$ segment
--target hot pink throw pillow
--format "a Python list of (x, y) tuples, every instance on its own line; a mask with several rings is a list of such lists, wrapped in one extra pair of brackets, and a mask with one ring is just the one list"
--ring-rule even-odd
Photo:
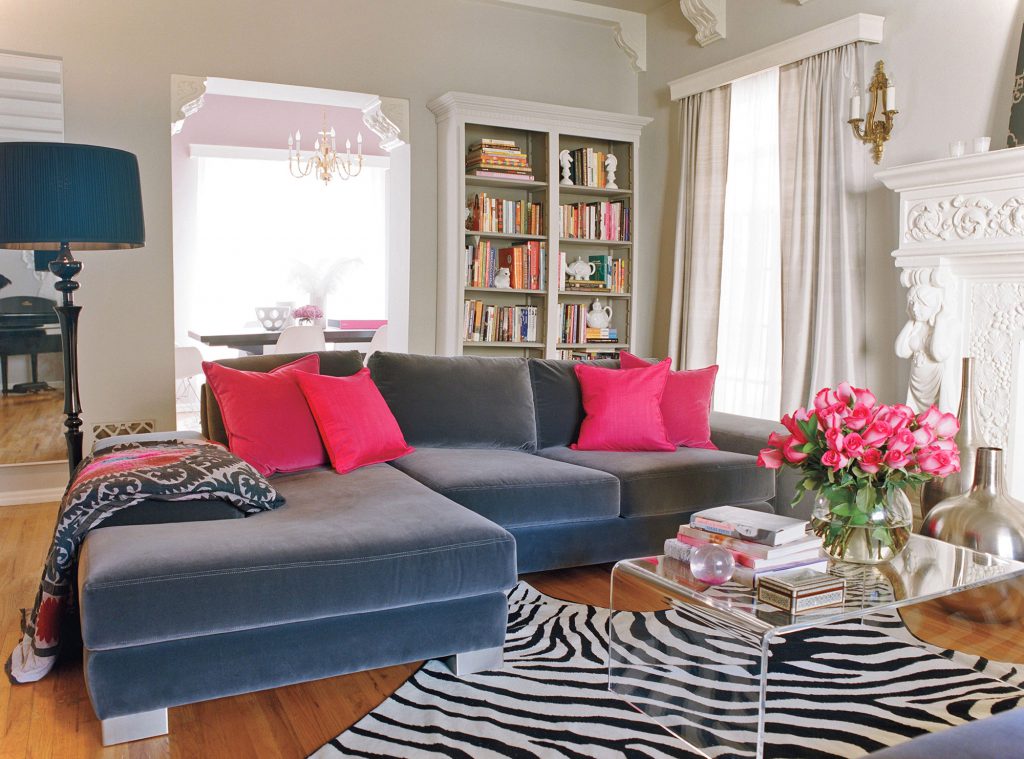
[(366, 465), (390, 461), (412, 452), (413, 448), (408, 446), (395, 418), (371, 377), (368, 369), (364, 368), (349, 377), (336, 377), (299, 373), (295, 376), (312, 412), (329, 455), (332, 466), (338, 473), (346, 473)]
[(220, 408), (228, 440), (228, 448), (265, 476), (278, 472), (294, 472), (327, 464), (327, 457), (312, 414), (294, 377), (305, 372), (319, 373), (319, 356), (311, 354), (266, 372), (241, 371), (210, 362), (203, 362), (204, 373)]
[[(713, 365), (701, 369), (670, 372), (661, 404), (668, 438), (678, 446), (718, 450), (710, 439), (711, 432), (709, 419), (711, 403), (718, 366)], [(650, 362), (624, 351), (619, 353), (621, 369), (633, 369), (651, 366)]]
[(643, 451), (672, 451), (677, 447), (667, 438), (661, 404), (671, 364), (667, 359), (658, 365), (624, 371), (577, 364), (574, 368), (581, 387), (582, 402), (586, 415), (582, 423), (578, 441), (570, 448), (582, 450)]

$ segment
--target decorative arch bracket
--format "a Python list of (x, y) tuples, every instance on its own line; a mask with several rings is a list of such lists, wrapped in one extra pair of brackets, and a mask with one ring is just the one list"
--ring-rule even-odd
[(696, 33), (695, 39), (700, 46), (705, 46), (715, 41), (726, 38), (726, 0), (679, 0), (680, 10), (689, 22), (694, 26)]
[(409, 100), (397, 98), (382, 97), (376, 99), (362, 109), (364, 124), (380, 137), (380, 146), (389, 153), (396, 148), (409, 142)]
[(182, 129), (185, 119), (199, 111), (203, 104), (206, 91), (207, 81), (206, 77), (179, 75), (171, 75), (171, 136), (178, 134)]

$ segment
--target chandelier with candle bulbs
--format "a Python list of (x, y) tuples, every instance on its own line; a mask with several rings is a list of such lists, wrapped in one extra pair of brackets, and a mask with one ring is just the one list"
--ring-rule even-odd
[(354, 159), (351, 152), (351, 141), (346, 139), (344, 156), (338, 153), (336, 147), (336, 135), (333, 127), (328, 129), (326, 115), (324, 111), (323, 125), (314, 144), (314, 153), (304, 160), (301, 149), (301, 133), (297, 130), (293, 137), (290, 133), (288, 137), (289, 157), (289, 168), (292, 175), (298, 179), (308, 176), (315, 171), (315, 176), (322, 181), (326, 187), (335, 175), (343, 180), (357, 176), (361, 171), (363, 163), (361, 131), (357, 136), (357, 155)]

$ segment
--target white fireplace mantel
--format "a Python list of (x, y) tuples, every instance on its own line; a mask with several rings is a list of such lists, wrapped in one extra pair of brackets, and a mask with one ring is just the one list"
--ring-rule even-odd
[(897, 342), (897, 353), (911, 359), (911, 381), (907, 401), (917, 407), (934, 401), (946, 410), (955, 411), (959, 399), (960, 357), (975, 357), (974, 399), (980, 430), (987, 444), (1005, 449), (1011, 488), (1019, 497), (1024, 491), (1024, 452), (1018, 442), (1024, 434), (1024, 400), (1022, 349), (1024, 341), (1024, 146), (955, 158), (916, 163), (881, 171), (874, 176), (899, 194), (899, 246), (892, 254), (908, 294), (908, 320)]

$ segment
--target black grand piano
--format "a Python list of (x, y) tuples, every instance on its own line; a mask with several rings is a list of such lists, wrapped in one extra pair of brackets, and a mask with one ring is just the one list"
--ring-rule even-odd
[[(48, 326), (58, 324), (54, 300), (35, 296), (11, 296), (0, 299), (0, 374), (2, 378), (2, 391), (5, 395), (11, 392), (32, 392), (50, 388), (47, 384), (38, 380), (38, 354), (43, 353), (61, 352), (62, 348), (60, 335), (46, 330)], [(14, 355), (30, 355), (32, 382), (20, 383), (9, 388), (8, 373), (8, 357)]]

